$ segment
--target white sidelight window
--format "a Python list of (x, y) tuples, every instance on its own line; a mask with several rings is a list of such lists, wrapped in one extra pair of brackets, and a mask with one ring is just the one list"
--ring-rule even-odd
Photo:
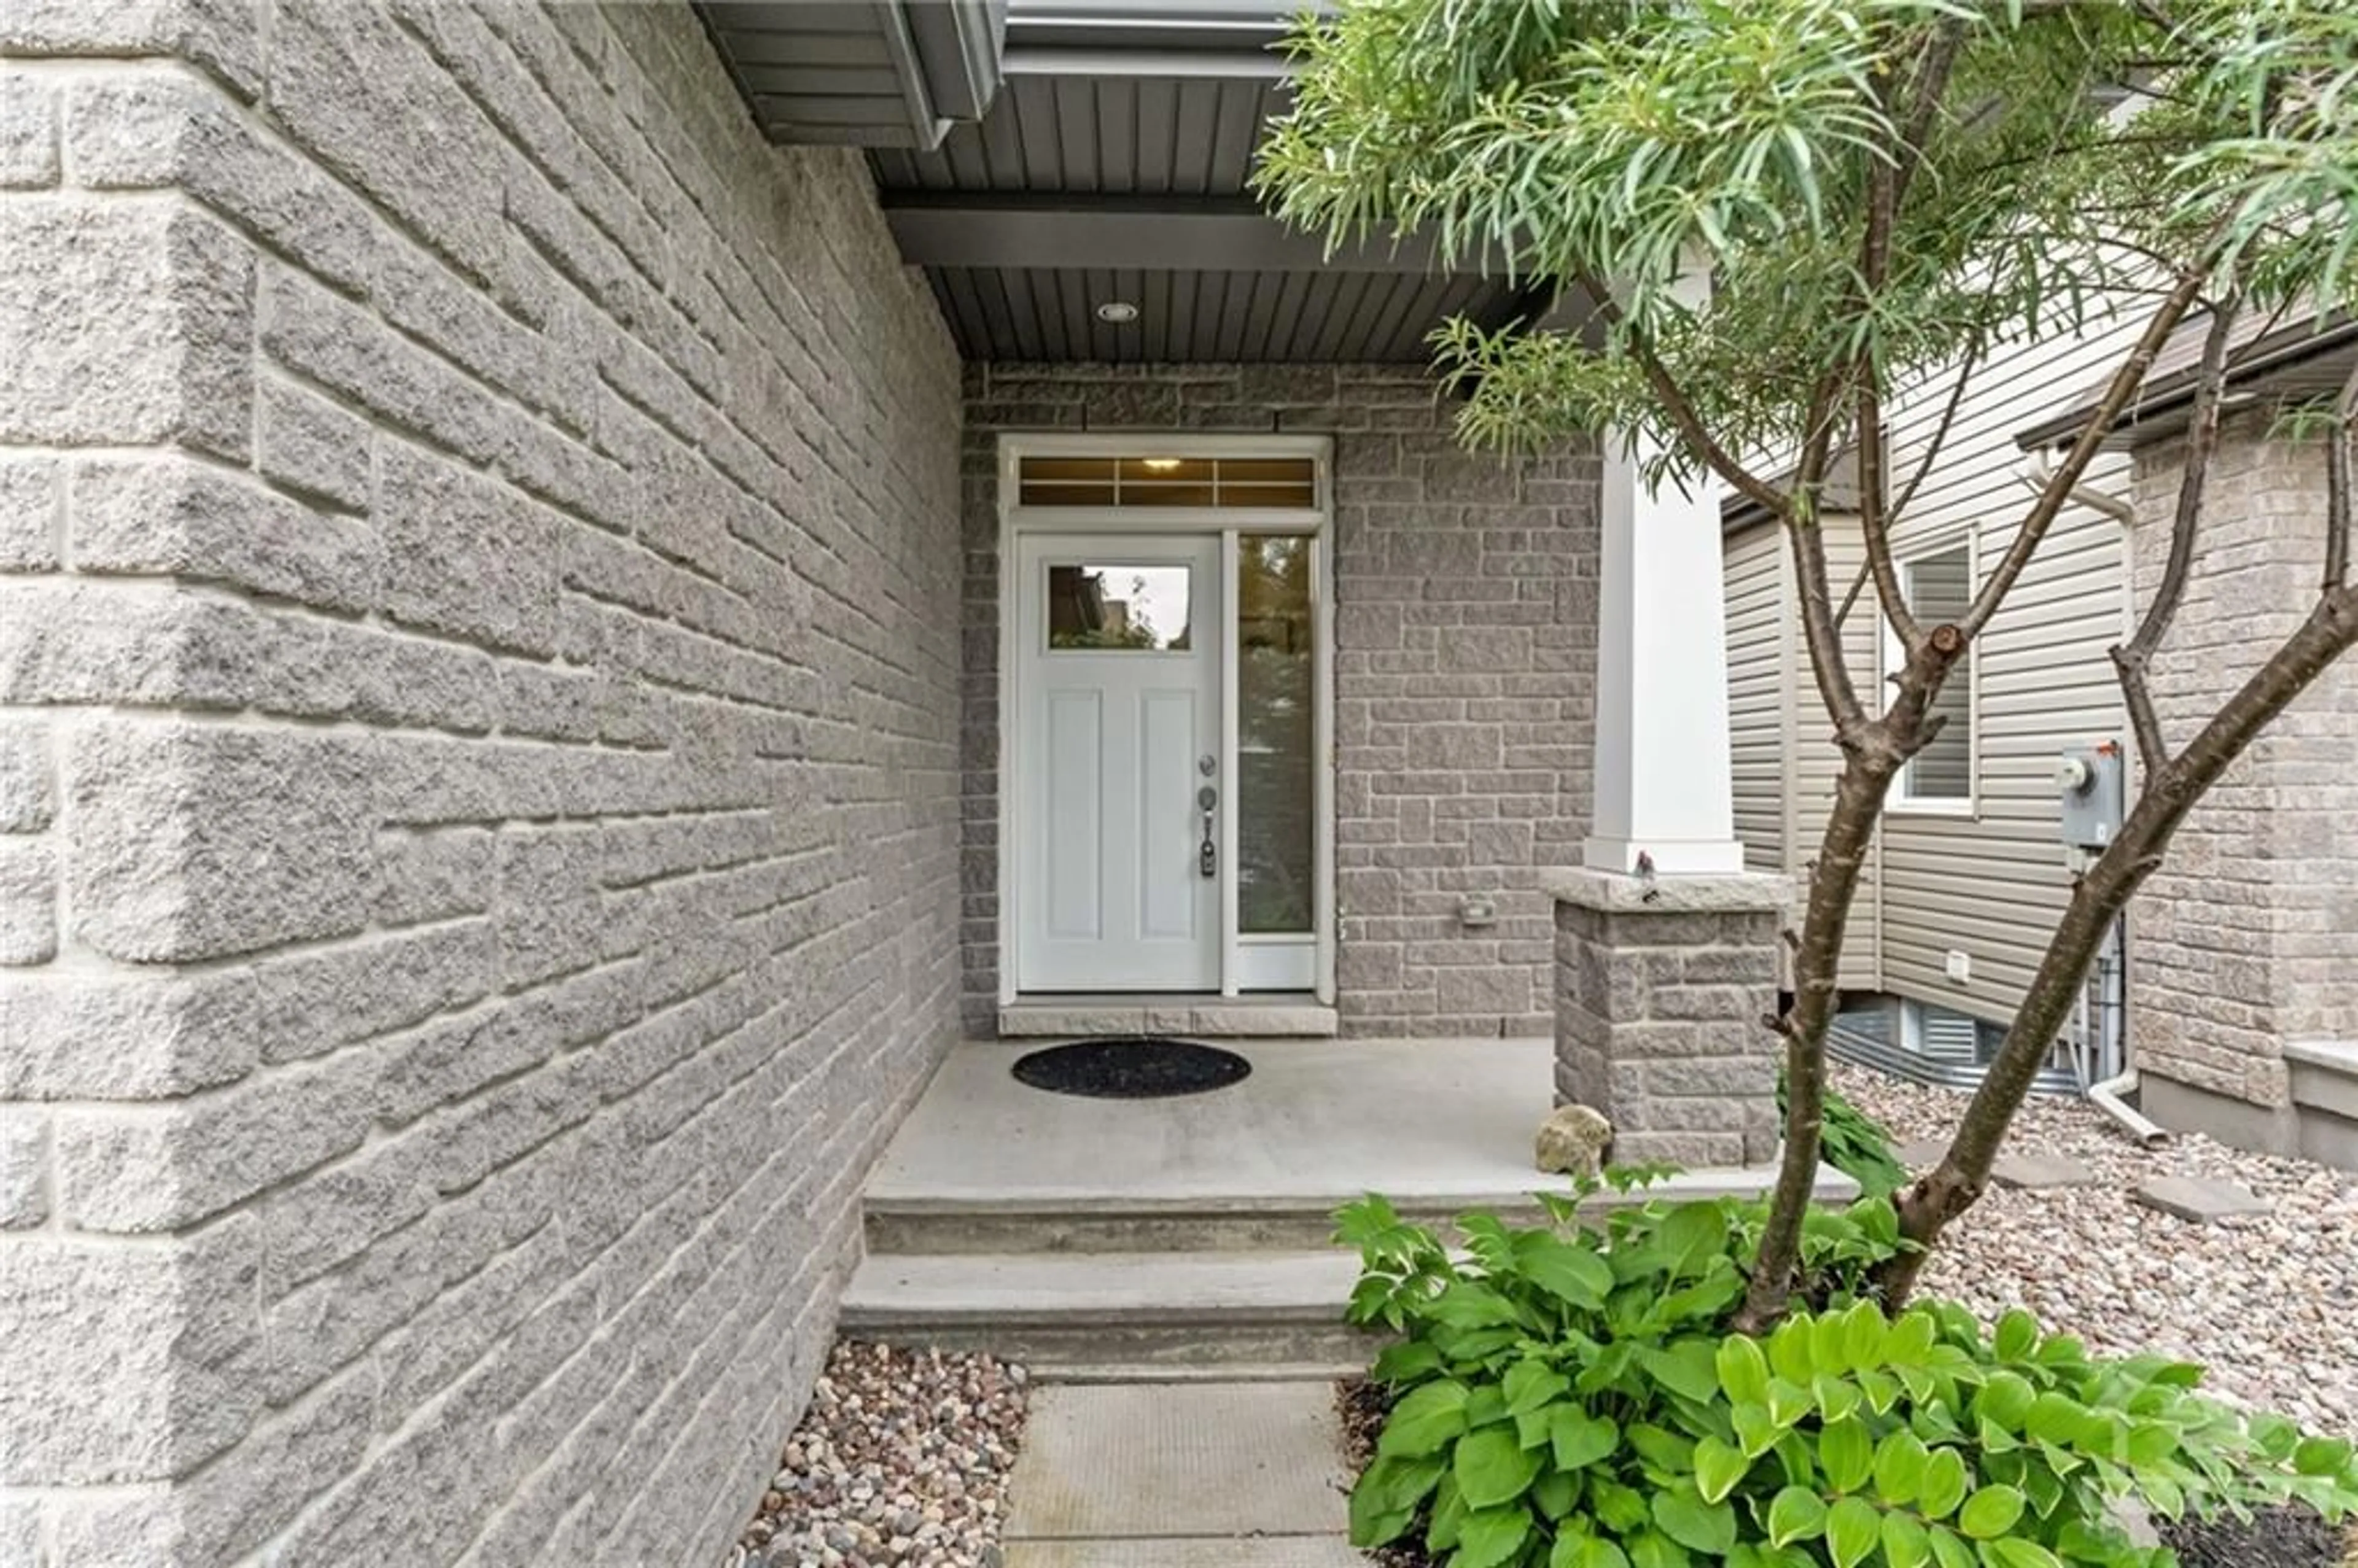
[[(1975, 799), (1976, 746), (1975, 652), (1969, 648), (1931, 705), (1931, 715), (1944, 721), (1932, 741), (1905, 764), (1894, 789), (1890, 805), (1897, 810), (1971, 814)], [(1968, 610), (1975, 585), (1971, 541), (1959, 540), (1903, 557), (1898, 564), (1900, 585), (1909, 608), (1920, 624), (1927, 626), (1961, 621)], [(1887, 668), (1897, 670), (1906, 655), (1896, 639), (1887, 639)]]

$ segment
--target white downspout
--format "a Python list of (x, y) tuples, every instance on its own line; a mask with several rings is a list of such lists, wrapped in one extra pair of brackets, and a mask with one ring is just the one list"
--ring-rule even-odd
[[(2119, 1040), (2123, 1069), (2117, 1075), (2087, 1087), (2085, 1098), (2145, 1147), (2152, 1149), (2169, 1140), (2169, 1132), (2128, 1105), (2124, 1097), (2137, 1090), (2141, 1076), (2131, 1055), (2125, 1017), (2119, 1020)], [(2124, 500), (2085, 485), (2074, 485), (2068, 499), (2110, 517), (2126, 530), (2133, 529), (2137, 517), (2133, 506)], [(2034, 491), (2044, 491), (2050, 476), (2049, 455), (2043, 448), (2030, 450), (2015, 477)], [(2119, 991), (2117, 1013), (2125, 1010), (2125, 952), (2118, 922), (2105, 942), (2111, 950)]]

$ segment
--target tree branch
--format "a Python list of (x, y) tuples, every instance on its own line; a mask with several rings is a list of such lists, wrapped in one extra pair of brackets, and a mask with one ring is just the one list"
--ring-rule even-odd
[(1797, 597), (1801, 613), (1805, 645), (1821, 697), (1835, 725), (1838, 740), (1846, 747), (1854, 741), (1855, 730), (1868, 719), (1842, 648), (1840, 621), (1832, 605), (1822, 526), (1814, 516), (1809, 519), (1789, 518), (1786, 524), (1796, 570)]
[(1667, 369), (1648, 337), (1628, 318), (1603, 283), (1593, 276), (1584, 275), (1577, 280), (1589, 293), (1608, 327), (1625, 332), (1628, 348), (1675, 429), (1693, 453), (1740, 493), (1760, 504), (1780, 520), (1790, 517), (1790, 500), (1745, 467), (1711, 435), (1683, 389)]
[(1830, 463), (1834, 427), (1834, 401), (1840, 393), (1840, 375), (1829, 372), (1812, 389), (1804, 427), (1807, 431), (1795, 477), (1795, 508), (1786, 520), (1796, 571), (1797, 595), (1813, 678), (1839, 734), (1846, 733), (1867, 718), (1841, 647), (1841, 614), (1832, 611), (1820, 503), (1824, 477)]
[(1839, 961), (1854, 898), (1887, 789), (1898, 764), (1896, 752), (1880, 743), (1853, 750), (1841, 773), (1809, 885), (1801, 935), (1793, 960), (1795, 1000), (1786, 1018), (1786, 1134), (1777, 1183), (1744, 1302), (1731, 1322), (1736, 1332), (1760, 1334), (1778, 1320), (1789, 1301), (1800, 1257), (1802, 1227), (1816, 1184), (1824, 1112), (1825, 1039), (1839, 996)]
[(2125, 358), (2065, 459), (2053, 472), (1997, 565), (1980, 589), (1959, 628), (1966, 642), (1977, 635), (2009, 593), (2124, 409), (2140, 389), (2157, 355), (2200, 295), (2209, 270), (2198, 262), (2187, 265), (2167, 298), (2154, 313), (2132, 351)]
[(1925, 449), (1902, 492), (1887, 510), (1894, 521), (1904, 517), (1944, 447), (1989, 339), (1987, 333), (1976, 333), (1959, 364), (1952, 387)]
[(1914, 653), (1924, 634), (1904, 596), (1891, 547), (1888, 519), (1884, 504), (1887, 477), (1880, 397), (1871, 379), (1865, 379), (1858, 389), (1857, 406), (1858, 490), (1863, 537), (1867, 563), (1885, 617), (1903, 646)]
[(2219, 438), (2227, 349), (2240, 314), (2240, 299), (2231, 296), (2215, 309), (2203, 346), (2171, 530), (2169, 548), (2162, 576), (2132, 637), (2111, 652), (2147, 778), (2157, 777), (2168, 762), (2169, 751), (2147, 682), (2149, 665), (2183, 598), (2193, 559), (2204, 492)]

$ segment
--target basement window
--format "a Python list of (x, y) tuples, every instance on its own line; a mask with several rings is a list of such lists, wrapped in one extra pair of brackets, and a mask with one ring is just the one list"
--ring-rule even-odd
[[(1895, 808), (1968, 815), (1974, 808), (1975, 774), (1975, 654), (1970, 648), (1944, 683), (1931, 709), (1931, 717), (1944, 721), (1932, 741), (1903, 766), (1890, 802)], [(1897, 565), (1902, 591), (1918, 622), (1929, 626), (1963, 621), (1972, 600), (1974, 580), (1971, 543), (1961, 541), (1901, 559)], [(1898, 669), (1905, 656), (1896, 639), (1887, 639), (1887, 658), (1889, 668)]]

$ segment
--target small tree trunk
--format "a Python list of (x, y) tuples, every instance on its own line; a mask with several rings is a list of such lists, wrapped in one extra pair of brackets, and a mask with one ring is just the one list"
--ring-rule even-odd
[(1879, 750), (1853, 752), (1841, 774), (1819, 851), (1794, 960), (1794, 1007), (1780, 1022), (1786, 1040), (1785, 1139), (1779, 1171), (1747, 1297), (1731, 1325), (1738, 1332), (1758, 1335), (1772, 1325), (1786, 1309), (1797, 1266), (1803, 1219), (1814, 1194), (1823, 1130), (1826, 1039), (1838, 997), (1838, 968), (1853, 900), (1887, 789), (1898, 764)]
[(1887, 1311), (1905, 1303), (1944, 1227), (1974, 1203), (1985, 1188), (1991, 1165), (2079, 992), (2106, 934), (2155, 867), (2187, 815), (2263, 729), (2358, 639), (2358, 589), (2344, 587), (2325, 592), (2306, 621), (2215, 714), (2186, 749), (2151, 779), (2114, 841), (2075, 887), (2069, 907), (2048, 947), (2003, 1045), (1973, 1098), (1940, 1165), (1904, 1194), (1898, 1203), (1902, 1235), (1913, 1247), (1882, 1267), (1877, 1280)]

